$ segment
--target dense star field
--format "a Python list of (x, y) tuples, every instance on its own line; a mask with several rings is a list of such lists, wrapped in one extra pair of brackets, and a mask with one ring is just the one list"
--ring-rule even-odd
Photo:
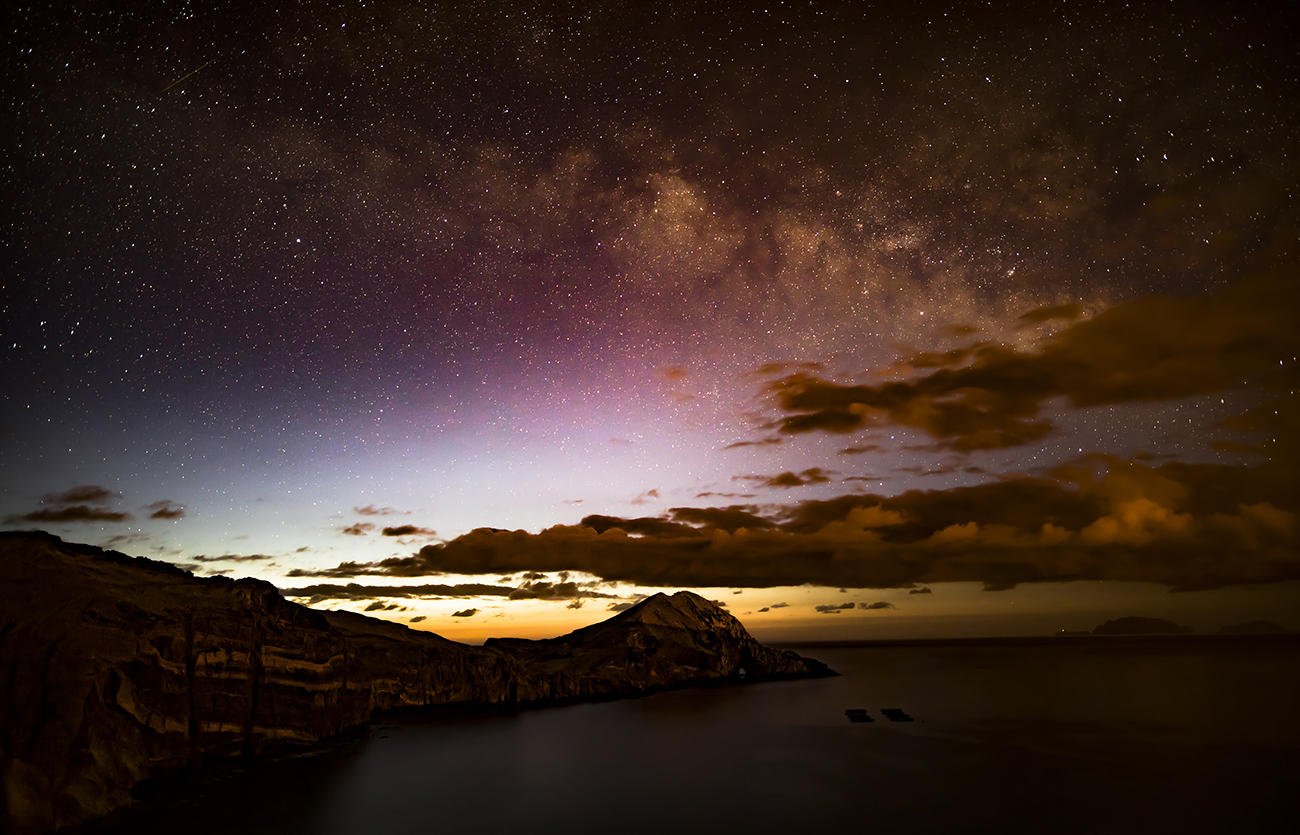
[(211, 572), (265, 577), (311, 605), (360, 609), (461, 638), (565, 632), (662, 587), (693, 588), (728, 605), (758, 637), (1042, 633), (1130, 614), (1166, 614), (1205, 629), (1265, 617), (1286, 623), (1300, 597), (1296, 428), (1300, 329), (1296, 27), (1263, 4), (977, 3), (300, 3), (80, 2), (20, 7), (7, 23), (0, 385), (0, 516), (8, 529), (34, 528)]

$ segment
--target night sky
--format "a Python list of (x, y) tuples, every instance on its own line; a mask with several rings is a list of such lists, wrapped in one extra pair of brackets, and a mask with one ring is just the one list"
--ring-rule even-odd
[(761, 638), (1046, 634), (1128, 614), (1166, 616), (1204, 630), (1264, 617), (1300, 629), (1298, 414), (1300, 31), (1265, 5), (1242, 3), (314, 3), (74, 2), (23, 8), (6, 23), (0, 389), (0, 517), (8, 529), (38, 529), (211, 573), (264, 577), (310, 605), (366, 611), (460, 639), (567, 632), (658, 589), (692, 588), (723, 603)]

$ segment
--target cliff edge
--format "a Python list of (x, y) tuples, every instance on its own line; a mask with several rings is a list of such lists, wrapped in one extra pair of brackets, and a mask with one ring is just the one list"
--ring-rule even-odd
[(479, 648), (354, 613), (315, 611), (284, 599), (271, 584), (253, 579), (197, 578), (173, 565), (64, 541), (45, 533), (0, 533), (0, 829), (33, 834), (87, 821), (132, 802), (131, 789), (144, 779), (221, 757), (252, 756), (275, 745), (310, 745), (394, 708), (455, 703), (519, 703), (617, 697), (708, 680), (834, 675), (823, 663), (759, 645), (733, 616), (696, 594), (656, 595), (604, 622), (546, 641), (494, 640)]

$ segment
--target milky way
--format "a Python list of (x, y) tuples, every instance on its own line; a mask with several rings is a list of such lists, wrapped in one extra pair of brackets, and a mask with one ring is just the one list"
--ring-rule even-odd
[[(427, 571), (516, 575), (512, 585), (568, 582), (551, 571), (582, 572), (590, 598), (613, 582), (753, 586), (815, 584), (907, 589), (917, 583), (1129, 579), (1192, 587), (1296, 579), (1293, 462), (1296, 331), (1297, 33), (1284, 21), (1239, 4), (752, 4), (300, 3), (293, 7), (94, 2), (22, 11), (7, 37), (2, 409), (0, 510), (11, 527), (34, 527), (219, 571), (258, 569), (270, 579), (421, 558)], [(498, 565), (447, 546), (475, 528), (606, 530), (586, 516), (687, 526), (643, 535), (671, 551), (735, 529), (690, 509), (743, 512), (759, 537), (814, 535), (793, 522), (838, 500), (842, 511), (900, 512), (915, 529), (891, 535), (870, 570), (823, 571), (809, 555), (831, 547), (771, 543), (763, 566), (676, 573), (672, 553), (619, 551), (620, 570), (587, 553), (558, 562), (521, 543)], [(997, 490), (1007, 481), (1093, 493), (1091, 511), (1019, 520), (997, 541), (978, 494), (968, 514), (926, 523), (906, 491)], [(927, 538), (968, 523), (968, 536), (1025, 554), (995, 568), (958, 567)], [(1165, 553), (1180, 513), (1182, 533), (1242, 559), (1184, 572)], [(1125, 537), (1142, 539), (1152, 571), (1121, 570), (1096, 551)], [(925, 546), (932, 572), (897, 569)], [(1061, 546), (1044, 525), (1076, 538)]]

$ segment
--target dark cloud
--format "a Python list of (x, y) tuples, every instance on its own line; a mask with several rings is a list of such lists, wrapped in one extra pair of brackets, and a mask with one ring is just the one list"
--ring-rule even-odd
[[(149, 534), (137, 531), (137, 532), (124, 533), (116, 534), (108, 538), (105, 542), (105, 546), (116, 549), (128, 545), (145, 543), (151, 538)], [(163, 550), (163, 546), (155, 546), (155, 550)]]
[(635, 603), (629, 602), (620, 602), (616, 603), (612, 603), (607, 607), (607, 611), (614, 612), (621, 612), (626, 610), (635, 605)]
[(732, 533), (741, 528), (754, 530), (774, 527), (776, 523), (755, 513), (755, 507), (733, 505), (725, 508), (692, 508), (688, 507), (670, 508), (669, 514), (673, 520), (708, 529), (718, 529)]
[[(969, 468), (963, 468), (955, 464), (946, 464), (935, 467), (929, 468), (917, 466), (908, 466), (895, 468), (894, 472), (915, 474), (919, 476), (948, 475), (957, 472), (966, 472)], [(978, 471), (979, 468), (972, 468)]]
[(585, 598), (576, 598), (567, 604), (566, 608), (571, 609), (582, 609), (585, 603)]
[(391, 507), (378, 507), (371, 504), (364, 507), (357, 507), (353, 509), (356, 514), (367, 516), (377, 516), (398, 515), (403, 512)]
[(762, 365), (753, 373), (759, 377), (776, 377), (796, 372), (819, 373), (827, 369), (824, 363), (810, 361), (808, 362), (773, 362)]
[(871, 427), (894, 425), (915, 428), (937, 439), (942, 447), (962, 452), (1020, 446), (1044, 440), (1054, 427), (1039, 411), (1047, 400), (1062, 397), (1076, 407), (1172, 400), (1217, 392), (1276, 374), (1280, 361), (1300, 355), (1300, 329), (1295, 326), (1299, 287), (1283, 270), (1276, 270), (1245, 278), (1217, 293), (1189, 298), (1150, 297), (1117, 305), (1090, 319), (1070, 325), (1035, 350), (1021, 351), (999, 345), (982, 344), (942, 355), (927, 355), (935, 371), (910, 380), (870, 384), (841, 384), (801, 371), (767, 384), (783, 414), (774, 425), (784, 434), (815, 432), (848, 433)]
[(410, 536), (414, 535), (423, 536), (436, 536), (436, 531), (430, 529), (408, 524), (399, 526), (388, 527), (384, 527), (381, 532), (383, 536), (393, 537)]
[(634, 505), (639, 505), (648, 503), (650, 500), (659, 498), (660, 494), (658, 489), (650, 489), (639, 495), (630, 502)]
[(6, 516), (6, 522), (11, 524), (28, 522), (33, 523), (89, 523), (102, 522), (119, 523), (131, 520), (133, 516), (128, 513), (112, 511), (104, 508), (81, 505), (74, 505), (55, 508), (44, 508), (24, 514)]
[(510, 587), (486, 584), (459, 584), (453, 585), (431, 584), (400, 586), (384, 586), (350, 583), (345, 585), (329, 584), (319, 584), (298, 588), (281, 589), (281, 594), (286, 597), (301, 598), (356, 600), (379, 598), (444, 598), (467, 597), (507, 597), (515, 590)]
[(198, 562), (259, 562), (273, 560), (274, 556), (262, 554), (250, 554), (246, 555), (236, 554), (228, 554), (220, 556), (216, 556), (198, 555), (191, 558)]
[(376, 525), (372, 523), (364, 522), (360, 522), (345, 527), (340, 530), (344, 535), (357, 536), (363, 536), (375, 529)]
[(419, 623), (424, 621), (427, 619), (426, 616), (421, 615), (419, 616), (415, 616), (410, 619), (410, 623)]
[(675, 365), (658, 369), (655, 376), (660, 380), (666, 382), (679, 382), (688, 378), (689, 374), (688, 370), (685, 366), (679, 365)]
[(772, 488), (790, 488), (819, 483), (828, 483), (830, 480), (829, 476), (833, 471), (824, 470), (819, 467), (812, 467), (798, 474), (788, 471), (773, 476), (751, 475), (734, 477), (735, 479), (755, 482), (759, 487)]
[(872, 452), (883, 452), (884, 448), (878, 444), (868, 444), (866, 445), (846, 448), (839, 450), (837, 454), (842, 455), (857, 455)]
[(61, 493), (49, 493), (42, 495), (40, 500), (42, 504), (57, 506), (63, 506), (80, 504), (101, 505), (119, 496), (119, 494), (97, 485), (79, 485)]
[(893, 609), (897, 608), (893, 603), (882, 601), (877, 601), (870, 603), (858, 603), (857, 608), (865, 610), (874, 610)]
[(909, 358), (897, 362), (885, 369), (885, 373), (892, 375), (906, 374), (920, 370), (958, 366), (963, 364), (973, 356), (977, 350), (991, 343), (978, 342), (968, 346), (941, 351), (921, 351), (913, 353)]
[(781, 603), (772, 604), (771, 609), (775, 609), (786, 608), (791, 605), (785, 602), (779, 602)]
[(120, 523), (133, 519), (132, 514), (112, 510), (106, 504), (120, 495), (99, 485), (79, 485), (60, 493), (48, 493), (41, 496), (40, 503), (47, 506), (24, 514), (8, 515), (5, 520), (8, 524), (34, 523), (43, 524), (76, 523)]
[(815, 606), (815, 610), (820, 613), (827, 614), (837, 614), (842, 610), (851, 610), (855, 608), (854, 602), (847, 602), (842, 604), (827, 604)]
[(932, 594), (932, 590), (928, 587), (922, 587), (920, 588), (915, 588), (910, 590), (908, 594)]
[(694, 535), (696, 529), (686, 524), (680, 524), (653, 517), (644, 517), (629, 519), (599, 515), (589, 515), (580, 521), (580, 526), (594, 530), (600, 534), (615, 528), (631, 535), (659, 538)]
[(614, 596), (584, 588), (573, 582), (562, 582), (554, 583), (543, 580), (531, 582), (527, 582), (509, 593), (508, 598), (513, 600), (528, 599), (543, 599), (547, 600), (580, 598), (581, 597), (606, 598)]
[(748, 447), (771, 446), (779, 445), (784, 443), (784, 439), (777, 437), (769, 437), (753, 441), (742, 441), (729, 444), (721, 449), (726, 450)]
[(1082, 305), (1075, 303), (1068, 303), (1059, 305), (1042, 307), (1031, 310), (1021, 315), (1019, 319), (1022, 323), (1031, 324), (1037, 324), (1053, 320), (1074, 320), (1081, 316), (1083, 312)]
[(465, 618), (474, 616), (480, 611), (476, 607), (463, 610), (457, 611), (452, 613), (451, 617)]
[(149, 505), (147, 509), (151, 511), (149, 518), (153, 519), (172, 520), (177, 520), (184, 517), (186, 510), (185, 506), (169, 500), (160, 500)]
[(770, 607), (764, 607), (760, 609), (759, 608), (758, 613), (765, 613), (770, 611)]

